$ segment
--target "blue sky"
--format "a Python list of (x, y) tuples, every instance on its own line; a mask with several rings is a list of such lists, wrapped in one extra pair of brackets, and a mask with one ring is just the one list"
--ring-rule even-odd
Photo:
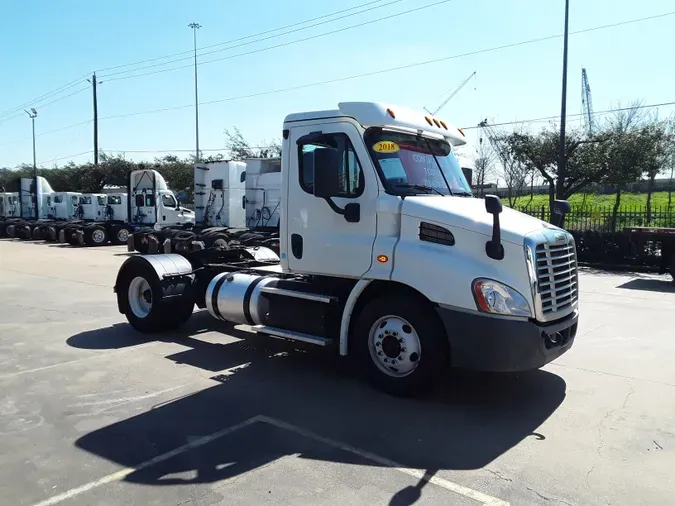
[[(28, 2), (6, 2), (3, 7), (3, 29), (0, 33), (4, 73), (0, 85), (0, 166), (10, 167), (32, 160), (30, 120), (19, 106), (36, 107), (37, 159), (49, 165), (92, 160), (92, 151), (92, 96), (84, 76), (96, 70), (99, 77), (99, 145), (103, 151), (123, 151), (129, 159), (151, 159), (165, 151), (194, 149), (193, 71), (188, 60), (120, 74), (127, 70), (164, 63), (167, 59), (124, 68), (105, 69), (193, 49), (190, 21), (199, 22), (198, 47), (209, 46), (366, 4), (368, 0), (329, 2), (251, 0), (199, 1), (156, 0), (101, 2), (36, 0)], [(237, 56), (199, 66), (199, 102), (208, 102), (346, 77), (563, 33), (563, 0), (455, 0), (353, 29), (345, 28), (441, 1), (437, 0), (383, 0), (340, 15), (380, 6), (376, 9), (308, 29), (200, 57), (200, 61), (222, 58), (333, 31), (338, 33), (243, 56)], [(477, 71), (477, 75), (437, 115), (461, 127), (473, 126), (486, 117), (496, 123), (557, 115), (560, 111), (562, 37), (370, 76), (286, 92), (200, 105), (200, 146), (204, 149), (223, 149), (224, 130), (237, 126), (253, 144), (279, 136), (287, 113), (335, 107), (339, 101), (360, 100), (382, 101), (421, 108)], [(587, 67), (596, 112), (638, 99), (647, 104), (675, 101), (675, 67), (670, 62), (675, 44), (675, 15), (569, 36), (568, 114), (581, 112), (581, 67)], [(570, 28), (571, 32), (675, 11), (673, 0), (571, 0)], [(126, 79), (122, 77), (185, 65), (189, 68)], [(77, 84), (43, 100), (33, 100), (79, 78)], [(187, 107), (154, 113), (108, 118), (176, 106)], [(673, 113), (673, 106), (659, 109), (662, 116)], [(571, 118), (570, 126), (580, 126), (580, 118)], [(533, 123), (530, 128), (539, 128), (546, 123)], [(227, 48), (219, 45), (203, 52)], [(189, 57), (188, 53), (167, 60)]]

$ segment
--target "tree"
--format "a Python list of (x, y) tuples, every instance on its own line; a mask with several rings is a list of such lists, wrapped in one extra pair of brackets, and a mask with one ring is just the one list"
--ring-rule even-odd
[(225, 130), (225, 147), (230, 152), (231, 160), (242, 161), (248, 158), (276, 158), (281, 156), (281, 143), (279, 140), (263, 141), (261, 146), (252, 147), (245, 139), (237, 127), (234, 127), (232, 132)]
[(483, 142), (483, 139), (481, 138), (478, 146), (472, 155), (478, 196), (483, 196), (486, 177), (490, 176), (494, 173), (496, 163), (498, 158), (496, 153), (491, 147), (489, 142)]
[(518, 156), (508, 141), (508, 136), (492, 127), (488, 126), (487, 119), (482, 122), (479, 125), (486, 134), (492, 148), (502, 167), (502, 173), (507, 189), (507, 196), (510, 207), (514, 207), (518, 198), (521, 194), (526, 185), (528, 173), (528, 168)]
[(526, 166), (529, 171), (540, 174), (548, 186), (549, 208), (553, 210), (553, 201), (557, 199), (566, 200), (575, 193), (579, 192), (592, 183), (599, 182), (602, 178), (605, 168), (600, 146), (606, 139), (601, 136), (584, 137), (581, 133), (575, 130), (566, 133), (565, 140), (565, 153), (566, 175), (563, 181), (558, 180), (558, 166), (560, 135), (559, 129), (554, 123), (535, 134), (523, 131), (511, 133), (504, 141), (516, 159)]

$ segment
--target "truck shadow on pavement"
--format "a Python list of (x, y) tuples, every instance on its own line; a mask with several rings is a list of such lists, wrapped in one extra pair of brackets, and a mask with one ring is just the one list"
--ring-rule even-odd
[(617, 286), (617, 288), (633, 290), (648, 291), (658, 292), (675, 293), (675, 283), (664, 277), (660, 279), (656, 278), (636, 278)]
[[(414, 504), (432, 475), (445, 470), (476, 470), (486, 466), (529, 436), (539, 442), (547, 436), (536, 431), (565, 398), (566, 384), (561, 377), (543, 370), (514, 375), (492, 375), (453, 373), (434, 391), (419, 399), (394, 398), (368, 387), (348, 360), (312, 350), (295, 350), (286, 343), (260, 337), (236, 328), (219, 329), (231, 336), (247, 338), (233, 343), (216, 344), (195, 338), (201, 333), (213, 330), (220, 325), (204, 312), (196, 313), (181, 332), (161, 337), (186, 345), (188, 349), (164, 357), (170, 360), (215, 372), (213, 386), (156, 406), (151, 410), (86, 434), (75, 442), (78, 448), (133, 470), (124, 481), (148, 485), (214, 484), (269, 465), (280, 458), (292, 455), (304, 460), (382, 468), (384, 459), (402, 467), (424, 470), (427, 474), (414, 486), (406, 486), (391, 496), (390, 505)], [(147, 342), (125, 323), (72, 336), (67, 343), (77, 348), (98, 349), (122, 348)], [(251, 423), (233, 433), (157, 462), (152, 460), (192, 441), (260, 416), (321, 436), (313, 439), (269, 423)], [(381, 457), (380, 461), (364, 458), (362, 454), (319, 443), (321, 437)], [(309, 489), (317, 484), (305, 483)]]

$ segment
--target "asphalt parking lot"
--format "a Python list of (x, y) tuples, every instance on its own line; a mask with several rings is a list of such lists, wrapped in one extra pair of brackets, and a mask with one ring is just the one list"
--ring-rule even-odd
[(0, 503), (10, 505), (75, 505), (286, 504), (415, 505), (540, 504), (545, 505), (672, 504), (675, 479), (675, 288), (665, 276), (584, 271), (581, 276), (580, 329), (573, 349), (554, 363), (532, 373), (506, 376), (453, 374), (429, 397), (413, 400), (392, 398), (369, 388), (345, 362), (317, 352), (295, 352), (282, 343), (254, 337), (244, 328), (223, 326), (201, 311), (179, 333), (150, 340), (132, 330), (117, 311), (112, 287), (118, 267), (128, 256), (124, 247), (80, 248), (0, 239)]

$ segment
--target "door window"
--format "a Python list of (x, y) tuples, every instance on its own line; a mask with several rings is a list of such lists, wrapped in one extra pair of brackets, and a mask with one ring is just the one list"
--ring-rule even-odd
[(162, 203), (165, 208), (175, 208), (176, 206), (176, 201), (173, 195), (162, 194)]
[(345, 198), (357, 198), (363, 193), (364, 185), (364, 174), (353, 147), (347, 135), (342, 133), (326, 134), (298, 146), (300, 185), (306, 193), (314, 194), (314, 171), (322, 168), (314, 166), (314, 154), (317, 149), (337, 149), (340, 162), (339, 172), (340, 192), (337, 196)]
[(145, 197), (145, 206), (148, 207), (154, 207), (155, 205), (155, 199), (153, 194), (146, 194)]
[(106, 204), (106, 200), (105, 196), (98, 196), (97, 198), (99, 207), (100, 206), (105, 206)]

